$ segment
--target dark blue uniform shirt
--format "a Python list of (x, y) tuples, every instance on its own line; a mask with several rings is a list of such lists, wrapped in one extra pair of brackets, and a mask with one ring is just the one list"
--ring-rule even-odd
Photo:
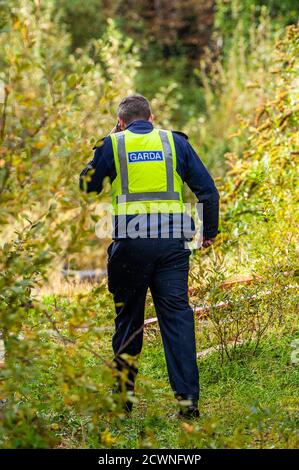
[[(199, 202), (203, 204), (203, 234), (205, 238), (212, 238), (216, 236), (218, 232), (219, 200), (219, 195), (212, 178), (209, 174), (202, 162), (188, 141), (186, 136), (182, 133), (173, 132), (173, 136), (177, 159), (177, 166), (176, 170), (182, 179), (196, 196)], [(104, 178), (109, 177), (111, 182), (116, 178), (116, 172), (111, 139), (108, 135), (103, 141), (102, 145), (95, 148), (94, 157), (83, 170), (80, 175), (80, 188), (88, 192), (101, 193)], [(194, 221), (191, 219), (192, 230), (183, 229), (183, 226), (191, 226), (188, 223), (184, 225), (183, 220), (184, 216), (179, 218), (175, 215), (160, 214), (157, 218), (157, 236), (159, 237), (163, 231), (163, 225), (167, 216), (167, 223), (170, 227), (170, 231), (178, 233), (178, 225), (180, 225), (181, 237), (185, 239), (191, 239), (194, 234)], [(153, 126), (149, 121), (137, 120), (128, 125), (127, 129), (134, 133), (143, 134), (151, 132)], [(124, 235), (118, 235), (120, 225), (123, 225), (123, 220), (120, 222), (122, 216), (114, 217), (114, 230), (113, 239), (123, 238)], [(136, 215), (127, 215), (125, 218), (125, 224), (129, 223)], [(83, 177), (89, 173), (89, 182)], [(149, 227), (147, 226), (147, 236), (149, 236)]]

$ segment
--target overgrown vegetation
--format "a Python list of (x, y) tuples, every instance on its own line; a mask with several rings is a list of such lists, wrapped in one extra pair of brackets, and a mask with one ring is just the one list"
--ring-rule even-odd
[[(190, 100), (182, 120), (180, 104), (186, 95), (180, 84), (182, 75), (160, 82), (151, 97), (158, 125), (170, 127), (181, 123), (205, 162), (219, 177), (222, 204), (221, 233), (215, 246), (192, 257), (191, 300), (195, 307), (209, 305), (196, 322), (202, 389), (201, 403), (202, 417), (198, 423), (178, 423), (174, 415), (176, 408), (168, 385), (159, 332), (155, 326), (147, 327), (135, 410), (130, 420), (123, 417), (118, 397), (109, 393), (112, 386), (110, 342), (114, 315), (113, 305), (104, 281), (100, 286), (63, 284), (52, 280), (66, 260), (73, 266), (102, 266), (105, 260), (105, 244), (93, 237), (97, 197), (80, 194), (78, 187), (78, 172), (90, 158), (92, 144), (114, 125), (115, 107), (122, 96), (139, 89), (144, 68), (142, 45), (122, 33), (113, 20), (109, 20), (100, 38), (88, 37), (84, 48), (71, 49), (72, 39), (62, 20), (65, 11), (58, 11), (54, 1), (42, 3), (29, 0), (14, 0), (2, 19), (0, 39), (3, 102), (0, 106), (0, 222), (1, 226), (0, 327), (4, 335), (6, 352), (5, 365), (0, 371), (0, 399), (8, 401), (1, 409), (0, 447), (296, 447), (295, 394), (299, 366), (290, 359), (298, 320), (296, 308), (297, 256), (296, 249), (298, 218), (295, 213), (297, 180), (296, 165), (298, 155), (299, 35), (296, 25), (283, 28), (293, 17), (290, 9), (289, 20), (279, 21), (283, 8), (275, 3), (279, 15), (261, 9), (254, 24), (244, 30), (248, 18), (244, 13), (230, 25), (221, 20), (228, 14), (218, 2), (216, 33), (228, 38), (220, 54), (213, 49), (201, 56), (201, 66), (195, 66), (196, 79), (188, 93), (199, 100)], [(250, 274), (254, 282), (227, 286), (227, 279)], [(149, 298), (146, 315), (155, 315)], [(109, 200), (108, 185), (101, 199)]]

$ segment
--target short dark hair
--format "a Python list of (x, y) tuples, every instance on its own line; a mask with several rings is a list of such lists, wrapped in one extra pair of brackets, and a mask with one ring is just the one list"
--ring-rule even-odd
[(151, 114), (151, 110), (150, 105), (148, 101), (144, 96), (135, 94), (137, 95), (131, 95), (123, 98), (118, 107), (118, 116), (127, 124), (135, 120), (140, 119), (148, 120)]

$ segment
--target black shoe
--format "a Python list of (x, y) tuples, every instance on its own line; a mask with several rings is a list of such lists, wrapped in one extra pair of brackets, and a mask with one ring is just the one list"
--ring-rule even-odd
[(133, 404), (132, 401), (127, 400), (123, 405), (123, 409), (126, 414), (130, 414), (131, 413), (133, 408)]
[(122, 400), (122, 408), (125, 413), (131, 413), (133, 406), (133, 400), (130, 399), (134, 396), (134, 386), (135, 380), (138, 370), (133, 364), (129, 364), (125, 359), (120, 356), (114, 358), (114, 362), (116, 367), (117, 375), (116, 386), (113, 392), (119, 394)]
[(179, 416), (180, 418), (193, 419), (200, 417), (198, 407), (197, 405), (195, 406), (191, 405), (180, 409), (179, 414)]
[(119, 395), (119, 396), (121, 400), (121, 406), (124, 412), (128, 414), (132, 412), (133, 404), (133, 400), (132, 402), (131, 397), (134, 397), (134, 390), (130, 390), (122, 391), (120, 387), (118, 386), (112, 390), (112, 395)]
[(191, 419), (198, 418), (199, 416), (198, 403), (198, 399), (193, 396), (189, 395), (176, 395), (177, 400), (178, 398), (180, 408), (179, 415), (179, 417), (184, 418)]

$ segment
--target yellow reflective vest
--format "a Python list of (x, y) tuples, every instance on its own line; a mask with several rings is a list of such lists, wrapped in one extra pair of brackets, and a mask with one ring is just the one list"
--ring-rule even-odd
[(184, 213), (183, 194), (183, 182), (176, 170), (176, 153), (172, 133), (173, 132), (154, 128), (151, 132), (144, 134), (138, 134), (127, 130), (111, 135), (116, 172), (116, 177), (112, 183), (112, 198), (114, 214), (121, 215), (152, 213)]

